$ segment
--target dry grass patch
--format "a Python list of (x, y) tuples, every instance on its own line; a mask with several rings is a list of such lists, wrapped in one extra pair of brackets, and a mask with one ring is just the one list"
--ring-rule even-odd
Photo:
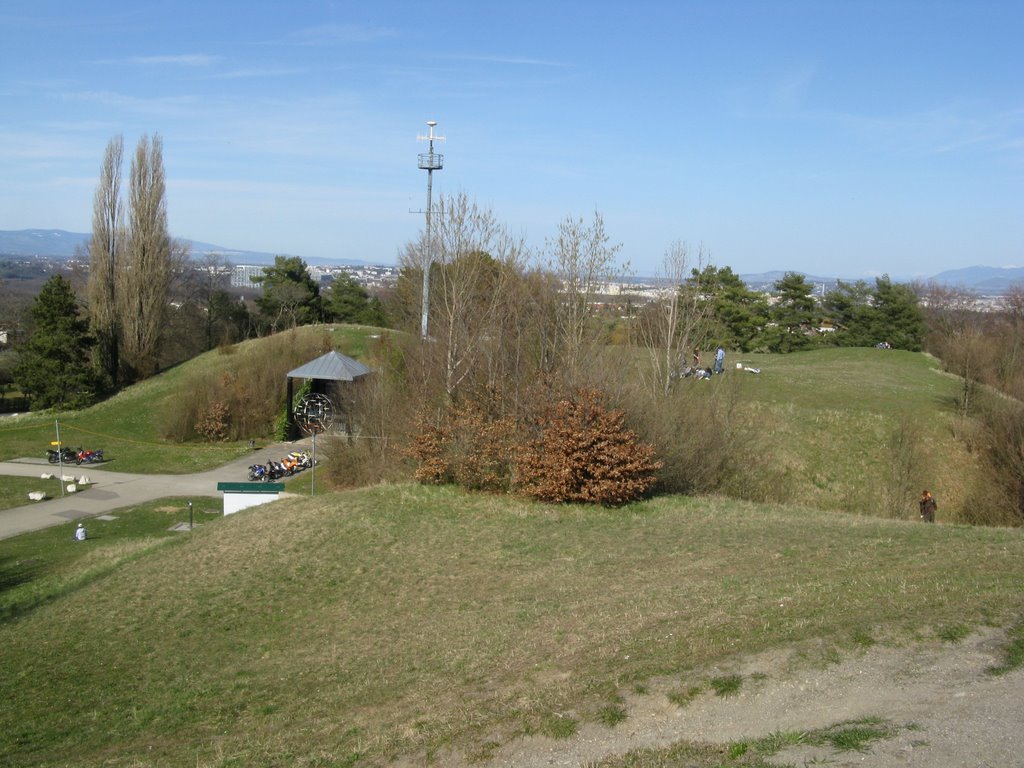
[(571, 722), (612, 720), (621, 694), (658, 676), (689, 677), (740, 654), (828, 639), (828, 647), (842, 649), (866, 626), (904, 637), (931, 627), (1007, 622), (1022, 603), (1024, 540), (1014, 531), (927, 526), (709, 499), (663, 499), (614, 511), (542, 505), (415, 486), (397, 486), (281, 502), (241, 513), (120, 565), (114, 572), (0, 630), (6, 658), (0, 684), (14, 696), (0, 719), (0, 755), (12, 765), (43, 765), (73, 754), (77, 765), (100, 765), (111, 750), (140, 765), (214, 765), (361, 761), (452, 747), (474, 751), (523, 733), (563, 734)]

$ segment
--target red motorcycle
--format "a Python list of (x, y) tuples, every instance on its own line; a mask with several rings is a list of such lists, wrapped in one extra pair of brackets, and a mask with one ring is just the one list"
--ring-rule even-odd
[(105, 461), (102, 450), (89, 450), (79, 449), (76, 455), (76, 464), (80, 465), (84, 463), (101, 463)]

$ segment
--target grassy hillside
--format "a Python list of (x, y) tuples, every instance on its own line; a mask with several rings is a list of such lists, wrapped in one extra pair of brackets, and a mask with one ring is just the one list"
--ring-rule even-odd
[[(712, 382), (681, 381), (678, 386), (695, 393), (693, 407), (703, 407), (704, 399), (727, 390), (739, 405), (735, 413), (758, 448), (771, 499), (863, 514), (910, 517), (915, 513), (914, 500), (922, 487), (934, 489), (940, 501), (939, 520), (955, 520), (969, 500), (975, 460), (954, 437), (956, 380), (940, 372), (936, 361), (924, 355), (892, 350), (858, 349), (826, 349), (787, 355), (729, 355), (727, 376)], [(247, 442), (172, 444), (160, 439), (159, 426), (178, 400), (192, 397), (195, 385), (240, 368), (270, 340), (260, 339), (239, 344), (230, 356), (215, 350), (125, 391), (108, 401), (78, 413), (36, 415), (0, 420), (0, 459), (44, 455), (58, 420), (66, 445), (103, 448), (112, 462), (107, 468), (143, 472), (185, 472), (212, 467), (248, 452)], [(365, 356), (375, 330), (348, 326), (318, 326), (297, 329), (307, 339), (329, 333), (335, 347), (356, 358)], [(901, 435), (910, 446), (910, 455), (901, 456), (892, 443)], [(734, 370), (736, 361), (761, 369), (758, 375)], [(270, 436), (253, 435), (259, 443)]]
[[(743, 433), (757, 447), (760, 476), (740, 480), (768, 487), (763, 498), (861, 514), (909, 517), (915, 513), (915, 498), (923, 487), (934, 489), (940, 502), (939, 520), (954, 521), (970, 502), (975, 460), (954, 437), (956, 380), (941, 373), (936, 361), (925, 355), (892, 350), (858, 349), (826, 349), (787, 355), (729, 355), (727, 376), (712, 382), (682, 381), (677, 385), (695, 395), (692, 407), (704, 407), (707, 398), (726, 392), (738, 402), (734, 417), (743, 423)], [(216, 350), (129, 389), (106, 402), (77, 413), (33, 415), (0, 421), (0, 459), (43, 455), (58, 421), (66, 445), (104, 448), (112, 469), (147, 472), (189, 472), (214, 466), (249, 452), (247, 442), (174, 444), (160, 439), (160, 428), (180, 401), (194, 397), (194, 389), (229, 372), (243, 370), (249, 358), (258, 356), (273, 339), (258, 339), (239, 344), (229, 356)], [(335, 347), (357, 358), (365, 356), (375, 330), (348, 326), (316, 326), (296, 330), (302, 338), (317, 339), (328, 333)], [(735, 370), (736, 361), (761, 369), (760, 375)], [(252, 435), (261, 444), (270, 435)]]
[[(942, 373), (936, 360), (922, 354), (891, 350), (861, 349), (824, 349), (787, 355), (747, 355), (728, 361), (762, 369), (758, 375), (732, 370), (728, 373), (739, 390), (740, 412), (768, 435), (767, 450), (775, 466), (784, 467), (782, 497), (796, 503), (865, 514), (896, 514), (890, 507), (897, 506), (903, 516), (915, 515), (914, 498), (926, 486), (940, 497), (940, 519), (955, 519), (958, 510), (967, 502), (974, 461), (955, 437), (957, 380)], [(898, 479), (906, 484), (911, 493), (898, 506), (892, 498)], [(901, 448), (894, 443), (899, 436), (910, 446)]]
[[(161, 439), (160, 426), (175, 399), (193, 397), (195, 383), (239, 368), (248, 356), (256, 355), (271, 340), (255, 339), (233, 346), (231, 354), (213, 350), (162, 374), (128, 388), (109, 400), (78, 412), (34, 414), (0, 420), (0, 460), (29, 456), (45, 457), (45, 450), (56, 437), (57, 421), (64, 444), (74, 447), (102, 448), (110, 462), (106, 468), (119, 471), (138, 472), (182, 473), (211, 468), (248, 452), (247, 441), (214, 444), (204, 443), (173, 444)], [(300, 328), (291, 333), (310, 340), (328, 336), (336, 349), (356, 358), (364, 356), (376, 330), (359, 326), (326, 325)], [(252, 435), (260, 442), (270, 435)]]
[[(626, 716), (621, 696), (657, 685), (679, 702), (716, 675), (728, 674), (735, 655), (794, 644), (812, 664), (841, 658), (870, 643), (961, 637), (972, 625), (1012, 623), (1024, 608), (1024, 533), (1015, 530), (920, 524), (726, 500), (665, 498), (616, 510), (552, 507), (435, 488), (392, 486), (279, 502), (206, 523), (191, 534), (159, 539), (144, 527), (132, 534), (96, 528), (100, 537), (81, 546), (51, 531), (0, 542), (1, 595), (19, 595), (18, 618), (0, 623), (0, 691), (0, 763), (11, 766), (332, 766), (376, 764), (396, 755), (435, 754), (449, 747), (480, 756), (517, 733), (570, 734), (580, 721), (614, 724)], [(32, 567), (33, 550), (48, 553)], [(25, 596), (33, 581), (47, 586)]]

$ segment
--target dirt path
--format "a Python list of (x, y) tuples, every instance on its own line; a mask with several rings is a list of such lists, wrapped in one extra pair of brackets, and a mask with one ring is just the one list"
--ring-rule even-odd
[(1000, 653), (1006, 642), (1003, 632), (989, 629), (957, 643), (927, 643), (905, 648), (874, 647), (827, 668), (794, 668), (793, 659), (782, 653), (769, 653), (748, 660), (738, 667), (711, 674), (743, 674), (744, 682), (738, 695), (722, 698), (706, 692), (683, 708), (669, 702), (665, 692), (678, 687), (678, 681), (655, 681), (648, 694), (633, 697), (627, 702), (628, 719), (614, 728), (585, 724), (574, 739), (564, 740), (530, 737), (508, 745), (487, 764), (489, 768), (547, 768), (554, 766), (587, 766), (601, 759), (645, 747), (664, 747), (682, 740), (725, 744), (766, 736), (777, 731), (805, 731), (865, 717), (882, 717), (904, 727), (893, 740), (872, 743), (867, 753), (837, 752), (827, 748), (797, 747), (773, 757), (777, 764), (881, 767), (894, 765), (926, 768), (1024, 766), (1024, 668), (1002, 676), (987, 675), (986, 669), (1002, 661)]

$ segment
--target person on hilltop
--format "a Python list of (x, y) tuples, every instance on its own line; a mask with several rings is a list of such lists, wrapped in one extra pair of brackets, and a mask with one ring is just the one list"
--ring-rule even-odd
[(925, 522), (934, 523), (935, 519), (935, 513), (937, 509), (937, 504), (932, 494), (926, 489), (922, 491), (921, 498), (919, 499), (920, 519)]
[(715, 354), (714, 371), (715, 374), (720, 374), (724, 373), (724, 367), (725, 351), (723, 347), (719, 346)]

